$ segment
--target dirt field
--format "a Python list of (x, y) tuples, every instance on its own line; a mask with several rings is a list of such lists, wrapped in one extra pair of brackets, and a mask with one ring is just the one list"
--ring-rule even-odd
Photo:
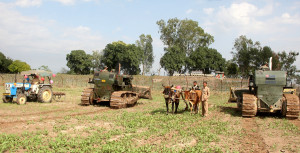
[(279, 115), (265, 114), (260, 114), (254, 118), (242, 118), (240, 113), (234, 104), (227, 103), (228, 93), (217, 92), (212, 95), (209, 102), (209, 116), (204, 118), (200, 114), (192, 115), (187, 111), (183, 111), (185, 106), (182, 100), (179, 106), (179, 113), (166, 115), (166, 110), (163, 98), (159, 90), (153, 92), (154, 100), (139, 100), (137, 105), (134, 107), (118, 110), (111, 109), (106, 106), (79, 106), (81, 92), (84, 88), (54, 88), (54, 90), (66, 92), (67, 96), (65, 102), (42, 103), (30, 102), (22, 106), (10, 103), (0, 103), (0, 152), (300, 152), (300, 120), (287, 120)]

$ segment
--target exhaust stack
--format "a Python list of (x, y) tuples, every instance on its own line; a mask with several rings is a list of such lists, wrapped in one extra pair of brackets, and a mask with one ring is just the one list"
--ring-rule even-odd
[(272, 57), (270, 57), (269, 62), (269, 69), (272, 70)]

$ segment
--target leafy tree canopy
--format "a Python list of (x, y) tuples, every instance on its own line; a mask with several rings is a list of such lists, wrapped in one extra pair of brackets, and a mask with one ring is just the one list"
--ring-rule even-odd
[(37, 69), (41, 70), (50, 71), (51, 72), (50, 68), (48, 66), (44, 65), (41, 66)]
[(204, 30), (199, 26), (197, 21), (190, 20), (188, 19), (180, 20), (177, 18), (172, 18), (167, 21), (161, 20), (157, 21), (157, 23), (159, 27), (159, 32), (161, 33), (161, 37), (160, 38), (163, 42), (163, 43), (169, 47), (177, 46), (178, 47), (188, 55), (193, 51), (200, 47), (207, 47), (214, 42), (214, 37), (209, 34), (204, 32)]
[(232, 75), (230, 76), (234, 75), (234, 76), (238, 74), (238, 65), (230, 60), (227, 62), (226, 76), (227, 75)]
[(279, 59), (277, 55), (271, 48), (267, 46), (261, 47), (261, 43), (257, 41), (255, 42), (243, 35), (238, 38), (235, 41), (232, 53), (233, 55), (233, 61), (237, 63), (239, 66), (242, 75), (246, 75), (250, 74), (248, 73), (257, 69), (261, 66), (269, 63), (269, 58), (272, 57), (272, 63), (273, 69), (280, 69), (279, 66)]
[[(159, 31), (161, 34), (160, 38), (166, 47), (165, 52), (167, 52), (163, 56), (160, 62), (162, 67), (170, 74), (174, 74), (174, 71), (184, 73), (191, 68), (199, 68), (204, 66), (200, 63), (195, 66), (195, 58), (191, 59), (191, 55), (200, 57), (194, 53), (199, 49), (204, 48), (202, 47), (207, 47), (214, 42), (214, 37), (207, 33), (199, 26), (197, 21), (195, 21), (188, 19), (180, 20), (177, 18), (172, 18), (167, 21), (161, 20), (157, 21), (157, 25), (159, 26)], [(174, 66), (170, 65), (170, 62), (173, 63), (172, 60), (176, 61)], [(168, 59), (166, 58), (176, 57), (176, 59)], [(213, 59), (209, 59), (206, 61), (210, 61), (213, 63)], [(174, 70), (173, 67), (177, 67)]]
[(30, 64), (29, 66), (26, 62), (23, 62), (19, 60), (14, 60), (16, 61), (13, 61), (11, 65), (8, 66), (8, 70), (9, 68), (10, 72), (15, 73), (19, 73), (23, 71), (31, 70)]
[(177, 46), (171, 46), (173, 47), (165, 48), (166, 52), (162, 57), (160, 60), (160, 64), (168, 73), (171, 77), (174, 73), (175, 72), (180, 72), (181, 74), (181, 70), (182, 66), (184, 66), (186, 58), (184, 52), (182, 52), (181, 48)]
[(140, 58), (142, 54), (141, 50), (137, 48), (134, 44), (127, 44), (121, 41), (117, 41), (119, 42), (113, 42), (109, 44), (108, 43), (103, 51), (103, 58), (102, 62), (107, 66), (109, 70), (113, 69), (117, 69), (119, 62), (121, 65), (121, 69), (124, 73), (132, 75), (135, 75), (140, 73), (140, 67), (139, 69), (140, 62)]
[(203, 70), (203, 72), (207, 74), (212, 72), (210, 70), (223, 71), (225, 70), (225, 63), (226, 61), (222, 56), (216, 49), (205, 47), (199, 47), (196, 51), (192, 52), (189, 59), (187, 59), (189, 64), (188, 64), (191, 70)]
[(296, 60), (296, 58), (299, 54), (299, 52), (293, 51), (292, 51), (288, 53), (285, 51), (283, 51), (278, 53), (279, 58), (281, 67), (282, 70), (287, 71), (288, 76), (294, 77), (297, 70), (295, 65), (293, 65)]
[(153, 50), (152, 42), (153, 42), (151, 35), (145, 35), (143, 34), (139, 37), (140, 39), (136, 41), (136, 44), (138, 48), (142, 54), (142, 56), (140, 58), (142, 66), (142, 75), (145, 75), (146, 72), (147, 74), (150, 70), (154, 61)]
[(8, 68), (8, 66), (12, 64), (13, 60), (7, 57), (1, 52), (0, 53), (0, 72), (3, 73), (9, 73), (10, 71)]
[(99, 69), (103, 68), (103, 62), (102, 64), (103, 56), (103, 52), (101, 51), (95, 50), (94, 52), (93, 50), (92, 57), (92, 67), (95, 71), (95, 69)]
[(86, 54), (84, 50), (74, 50), (69, 54), (67, 54), (66, 58), (67, 62), (67, 66), (71, 69), (69, 70), (77, 74), (90, 74), (90, 72), (92, 65), (92, 56), (88, 54)]

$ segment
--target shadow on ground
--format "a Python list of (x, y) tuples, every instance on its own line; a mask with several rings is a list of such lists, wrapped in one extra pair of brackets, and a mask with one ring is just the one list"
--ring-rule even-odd
[[(152, 116), (153, 115), (159, 113), (163, 114), (167, 114), (167, 111), (166, 108), (161, 108), (151, 111)], [(186, 110), (184, 109), (178, 109), (176, 114), (175, 112), (174, 115), (177, 114), (183, 114), (189, 111)], [(169, 108), (169, 113), (168, 114), (172, 114), (172, 109)]]
[(241, 116), (241, 112), (238, 108), (234, 107), (224, 106), (219, 106), (217, 107), (221, 110), (220, 111), (225, 113), (226, 114), (230, 114), (228, 115), (235, 116), (236, 117)]
[[(226, 114), (228, 114), (235, 117), (241, 117), (242, 115), (241, 110), (239, 110), (239, 109), (235, 107), (219, 106), (218, 107), (219, 109)], [(281, 115), (280, 111), (275, 113), (259, 112), (255, 116), (261, 119), (270, 118), (285, 118)]]

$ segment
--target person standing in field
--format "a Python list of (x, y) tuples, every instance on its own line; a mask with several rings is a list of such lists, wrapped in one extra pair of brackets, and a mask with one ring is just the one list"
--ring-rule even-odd
[(197, 85), (197, 81), (194, 81), (193, 84), (192, 89), (195, 90), (200, 90), (199, 86)]
[(202, 100), (201, 98), (202, 104), (202, 114), (205, 118), (208, 114), (208, 99), (210, 95), (210, 90), (208, 86), (207, 88), (207, 81), (205, 81), (203, 82), (202, 95)]

